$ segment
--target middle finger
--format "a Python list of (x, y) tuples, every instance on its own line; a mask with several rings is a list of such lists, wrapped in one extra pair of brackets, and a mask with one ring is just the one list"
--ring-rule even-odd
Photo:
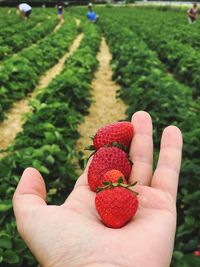
[(130, 152), (129, 152), (131, 160), (133, 161), (133, 165), (130, 177), (130, 181), (128, 182), (133, 182), (138, 181), (138, 184), (146, 185), (150, 185), (152, 176), (153, 149), (152, 127), (152, 123), (150, 115), (146, 112), (142, 111), (139, 111), (134, 114), (132, 118), (132, 122), (134, 127), (134, 135), (130, 148)]

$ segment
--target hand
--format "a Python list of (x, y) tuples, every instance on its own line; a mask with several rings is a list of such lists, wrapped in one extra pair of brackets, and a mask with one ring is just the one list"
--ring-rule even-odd
[(95, 209), (95, 193), (90, 191), (87, 181), (87, 172), (88, 166), (77, 182), (74, 189), (62, 206), (47, 206), (45, 201), (46, 193), (44, 181), (38, 171), (32, 168), (25, 169), (13, 198), (14, 210), (19, 232), (30, 249), (42, 266), (49, 267), (69, 267), (94, 266), (109, 267), (113, 266), (134, 267), (168, 267), (171, 261), (176, 225), (176, 196), (181, 159), (182, 139), (180, 130), (174, 126), (170, 126), (165, 129), (162, 136), (160, 153), (157, 168), (152, 176), (153, 146), (151, 117), (145, 112), (134, 113), (132, 120), (135, 128), (135, 133), (130, 150), (130, 156), (134, 163), (130, 179), (131, 183), (137, 179), (138, 183), (135, 189), (139, 194), (139, 208), (134, 219), (121, 229), (112, 229), (103, 225), (99, 218)]

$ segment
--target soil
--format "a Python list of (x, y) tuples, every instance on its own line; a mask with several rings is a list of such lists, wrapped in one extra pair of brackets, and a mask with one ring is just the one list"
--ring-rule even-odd
[(16, 102), (6, 115), (8, 117), (1, 123), (0, 124), (0, 150), (2, 149), (6, 149), (13, 141), (17, 133), (21, 131), (22, 130), (22, 126), (24, 122), (25, 114), (26, 113), (31, 111), (31, 107), (28, 104), (31, 99), (34, 98), (39, 91), (48, 86), (48, 85), (55, 76), (59, 74), (63, 68), (65, 60), (77, 49), (83, 37), (83, 35), (81, 32), (74, 41), (68, 52), (59, 60), (59, 62), (46, 72), (44, 76), (42, 76), (37, 87), (34, 91), (34, 92), (24, 99), (17, 102)]
[(56, 26), (53, 31), (54, 32), (55, 32), (61, 27), (64, 22), (64, 21), (63, 17)]
[(99, 67), (95, 74), (92, 84), (92, 88), (93, 102), (90, 107), (89, 112), (89, 116), (85, 117), (85, 121), (79, 125), (78, 129), (81, 137), (78, 141), (76, 146), (76, 150), (82, 151), (85, 157), (87, 157), (92, 153), (83, 149), (92, 143), (91, 138), (90, 137), (94, 135), (99, 128), (107, 124), (117, 121), (121, 120), (125, 120), (126, 116), (125, 113), (126, 107), (122, 100), (116, 97), (119, 87), (112, 79), (112, 75), (113, 73), (110, 65), (111, 55), (108, 47), (105, 41), (105, 38), (102, 39), (99, 52), (97, 56), (99, 63)]

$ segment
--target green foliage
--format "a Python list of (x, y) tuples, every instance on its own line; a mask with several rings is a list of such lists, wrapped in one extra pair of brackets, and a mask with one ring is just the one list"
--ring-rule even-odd
[(69, 47), (71, 43), (77, 32), (74, 20), (71, 20), (67, 15), (66, 20), (70, 20), (62, 26), (57, 32), (51, 34), (45, 38), (40, 41), (39, 43), (24, 50), (23, 50), (15, 56), (5, 61), (3, 65), (0, 69), (0, 122), (5, 118), (5, 111), (17, 100), (22, 98), (34, 89), (39, 80), (39, 79), (44, 72), (58, 61), (60, 57), (64, 54)]
[[(42, 12), (38, 9), (35, 8), (30, 20), (24, 21), (20, 19), (16, 21), (15, 27), (12, 27), (12, 22), (5, 25), (3, 24), (0, 30), (0, 47), (1, 45), (0, 54), (0, 60), (2, 60), (9, 56), (10, 54), (15, 53), (24, 48), (32, 44), (52, 31), (56, 24), (57, 23), (55, 15), (52, 15), (53, 11), (49, 9), (45, 12)], [(17, 14), (13, 14), (13, 20), (16, 20)], [(5, 15), (1, 17), (4, 19)], [(1, 24), (1, 18), (0, 20), (0, 26)]]
[[(186, 267), (193, 266), (198, 266), (200, 260), (192, 254), (194, 250), (199, 250), (200, 238), (200, 214), (199, 210), (200, 204), (200, 192), (199, 188), (200, 176), (199, 158), (200, 136), (200, 124), (199, 120), (200, 112), (200, 99), (193, 100), (191, 88), (177, 82), (173, 76), (166, 71), (165, 67), (159, 60), (156, 54), (149, 49), (140, 36), (137, 35), (138, 29), (133, 26), (135, 22), (128, 17), (126, 12), (118, 11), (113, 11), (112, 16), (108, 16), (106, 9), (99, 14), (106, 19), (100, 21), (103, 30), (105, 34), (113, 56), (112, 64), (114, 72), (114, 78), (122, 87), (119, 94), (128, 105), (127, 112), (129, 120), (133, 113), (138, 110), (146, 110), (151, 114), (154, 124), (154, 136), (156, 151), (157, 154), (162, 130), (169, 124), (177, 125), (182, 130), (184, 142), (182, 169), (180, 177), (180, 181), (177, 206), (178, 212), (178, 223), (174, 255), (172, 265), (177, 267), (182, 265)], [(174, 47), (174, 52), (171, 50), (167, 57), (175, 57), (183, 52)], [(146, 27), (143, 31), (144, 24), (142, 29), (140, 26), (140, 32), (145, 32)], [(126, 22), (126, 28), (123, 27)], [(164, 49), (163, 54), (166, 54)], [(152, 29), (152, 36), (154, 34)]]
[(126, 9), (121, 12), (127, 15), (122, 17), (121, 23), (128, 24), (131, 30), (135, 31), (147, 44), (150, 48), (156, 52), (163, 63), (167, 65), (168, 71), (174, 75), (176, 79), (192, 88), (194, 97), (199, 96), (200, 86), (200, 80), (199, 76), (200, 68), (200, 62), (199, 45), (200, 41), (199, 28), (199, 24), (193, 25), (188, 25), (186, 14), (175, 12), (168, 13), (170, 12), (163, 13), (155, 9), (151, 10), (138, 8), (136, 9)]
[[(200, 216), (200, 196), (199, 185), (200, 169), (199, 165), (200, 129), (199, 69), (200, 65), (199, 50), (199, 25), (188, 25), (184, 14), (180, 12), (160, 12), (154, 8), (150, 9), (130, 8), (121, 8), (113, 8), (111, 13), (109, 7), (98, 11), (100, 17), (99, 24), (106, 37), (113, 55), (112, 64), (114, 72), (113, 78), (123, 87), (118, 93), (128, 105), (127, 116), (129, 120), (133, 112), (143, 109), (149, 112), (153, 118), (155, 147), (159, 147), (161, 132), (169, 124), (179, 125), (183, 133), (184, 141), (183, 158), (177, 205), (178, 213), (178, 223), (172, 267), (193, 267), (200, 266), (200, 257), (195, 256), (193, 252), (200, 249), (200, 230), (199, 226)], [(76, 175), (76, 171), (72, 163), (75, 156), (82, 162), (80, 155), (74, 149), (74, 145), (78, 137), (77, 126), (91, 103), (90, 88), (90, 83), (97, 65), (96, 55), (101, 37), (95, 25), (87, 23), (82, 25), (78, 30), (83, 29), (85, 36), (79, 48), (73, 56), (67, 60), (63, 71), (31, 104), (34, 112), (28, 116), (22, 132), (17, 137), (4, 158), (0, 162), (0, 266), (36, 266), (36, 262), (23, 242), (18, 236), (12, 210), (12, 196), (24, 168), (32, 166), (38, 169), (44, 176), (47, 187), (47, 203), (58, 204), (62, 203), (73, 187)], [(41, 41), (34, 47), (29, 48), (19, 53), (17, 57), (6, 60), (0, 70), (0, 120), (4, 119), (4, 113), (16, 99), (20, 99), (34, 88), (38, 81), (40, 75), (57, 61), (70, 45), (76, 33), (75, 24), (68, 19), (67, 24), (62, 26), (57, 33), (52, 34)], [(22, 22), (16, 15), (11, 21), (7, 15), (0, 23), (0, 33), (7, 24), (14, 25)], [(0, 51), (6, 58), (12, 51), (12, 45), (9, 46), (0, 39), (1, 46)], [(23, 43), (14, 36), (12, 40), (20, 48)], [(33, 23), (31, 30), (37, 29)], [(83, 15), (83, 11), (79, 10), (79, 15)], [(159, 61), (157, 55), (162, 61), (165, 65)]]
[(125, 0), (126, 5), (127, 4), (131, 4), (135, 3), (135, 0)]
[[(24, 168), (32, 166), (38, 169), (43, 175), (46, 181), (47, 193), (47, 202), (50, 204), (62, 204), (71, 191), (74, 185), (77, 176), (75, 167), (73, 163), (75, 156), (77, 159), (78, 155), (74, 149), (75, 142), (79, 136), (77, 129), (79, 122), (83, 119), (83, 115), (87, 110), (91, 102), (90, 90), (90, 85), (93, 74), (98, 65), (96, 54), (99, 48), (100, 36), (98, 30), (91, 24), (86, 23), (81, 26), (84, 32), (84, 37), (78, 49), (66, 62), (63, 70), (32, 102), (32, 106), (33, 112), (28, 115), (22, 131), (16, 138), (14, 143), (10, 148), (7, 155), (0, 161), (0, 181), (1, 185), (0, 194), (0, 201), (2, 205), (0, 224), (3, 228), (0, 232), (0, 260), (5, 267), (7, 264), (21, 266), (36, 266), (36, 262), (22, 241), (17, 234), (15, 222), (13, 220), (13, 213), (11, 206), (12, 196)], [(75, 37), (72, 31), (68, 38)]]

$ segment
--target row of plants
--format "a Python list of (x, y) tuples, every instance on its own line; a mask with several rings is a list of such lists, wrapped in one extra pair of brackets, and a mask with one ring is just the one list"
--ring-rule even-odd
[(104, 19), (100, 23), (107, 40), (113, 56), (112, 65), (114, 72), (114, 78), (121, 86), (119, 94), (128, 105), (127, 114), (129, 120), (133, 113), (138, 110), (145, 110), (151, 114), (154, 125), (154, 136), (156, 151), (155, 159), (157, 158), (160, 141), (161, 133), (164, 128), (170, 124), (177, 125), (182, 130), (184, 141), (183, 159), (180, 183), (178, 193), (178, 200), (177, 204), (178, 214), (178, 223), (174, 253), (171, 266), (176, 267), (198, 267), (200, 262), (198, 257), (193, 256), (193, 252), (199, 249), (200, 240), (199, 235), (200, 230), (199, 225), (199, 220), (200, 192), (197, 187), (200, 181), (199, 155), (200, 139), (200, 124), (199, 120), (200, 110), (200, 100), (192, 101), (191, 89), (177, 82), (172, 76), (167, 74), (164, 67), (159, 60), (154, 52), (148, 49), (147, 45), (143, 42), (133, 30), (127, 29), (132, 27), (132, 21), (128, 15), (126, 22), (126, 28), (121, 17), (122, 10), (116, 11), (111, 15), (105, 10), (100, 12)]
[(68, 50), (70, 45), (77, 34), (77, 30), (75, 22), (70, 16), (66, 16), (67, 23), (63, 24), (58, 31), (50, 34), (35, 45), (23, 50), (15, 56), (6, 60), (0, 69), (0, 122), (4, 119), (7, 111), (15, 101), (21, 99), (33, 90), (37, 84), (42, 74), (57, 62), (62, 55)]
[[(167, 12), (163, 13), (158, 10), (154, 10), (150, 15), (151, 24), (153, 28), (159, 25), (160, 34), (161, 33), (165, 32), (169, 38), (173, 39), (185, 45), (188, 44), (194, 48), (199, 49), (200, 47), (200, 35), (199, 37), (200, 24), (198, 20), (195, 24), (191, 25), (188, 23), (187, 16), (187, 10), (185, 10), (185, 13), (181, 13), (177, 10), (173, 12)], [(143, 16), (149, 16), (148, 11), (142, 13)]]
[(24, 48), (29, 46), (40, 39), (44, 37), (51, 32), (56, 25), (57, 21), (55, 15), (54, 17), (49, 15), (45, 12), (41, 12), (41, 13), (27, 21), (23, 21), (23, 23), (19, 23), (12, 27), (8, 27), (1, 31), (0, 38), (0, 60), (4, 60), (6, 58), (10, 55), (19, 51)]
[(10, 264), (9, 266), (36, 266), (36, 262), (17, 233), (12, 210), (12, 196), (24, 168), (31, 166), (35, 167), (41, 172), (45, 179), (47, 188), (47, 202), (50, 204), (61, 204), (71, 191), (77, 177), (76, 170), (74, 166), (74, 156), (78, 157), (74, 149), (75, 142), (79, 136), (77, 127), (87, 111), (88, 107), (91, 102), (90, 95), (90, 84), (98, 64), (96, 57), (100, 41), (100, 35), (97, 29), (94, 25), (85, 22), (81, 26), (84, 36), (78, 49), (66, 62), (63, 71), (52, 81), (50, 85), (41, 92), (32, 103), (33, 112), (27, 116), (27, 120), (23, 126), (23, 132), (17, 136), (7, 155), (0, 162), (0, 167), (2, 171), (0, 175), (1, 190), (0, 191), (0, 214), (1, 212), (0, 222), (0, 261), (3, 265)]
[(3, 44), (3, 42), (6, 42), (6, 38), (10, 37), (12, 35), (16, 34), (20, 34), (24, 31), (30, 30), (34, 27), (40, 22), (44, 22), (53, 15), (51, 9), (34, 9), (29, 20), (24, 20), (16, 13), (16, 9), (9, 9), (6, 15), (6, 10), (4, 9), (0, 9), (0, 15), (1, 13), (0, 22), (1, 27), (0, 30), (0, 36), (4, 38), (1, 39), (1, 44)]
[[(154, 10), (153, 14), (145, 12), (138, 17), (138, 10), (133, 9), (129, 11), (125, 10), (120, 14), (124, 24), (128, 23), (129, 26), (132, 30), (136, 31), (141, 38), (148, 44), (149, 48), (157, 52), (158, 55), (162, 62), (167, 65), (168, 71), (174, 75), (179, 81), (191, 87), (193, 91), (193, 96), (195, 97), (199, 96), (200, 92), (200, 80), (199, 76), (200, 68), (200, 53), (196, 50), (191, 47), (190, 44), (184, 44), (180, 41), (176, 39), (176, 35), (173, 33), (174, 23), (165, 27), (165, 24), (162, 17), (162, 12)], [(188, 36), (192, 37), (190, 36), (192, 32), (196, 29), (186, 28), (185, 26)], [(179, 30), (179, 26), (177, 26), (177, 33)], [(171, 13), (176, 16), (175, 12)], [(132, 23), (129, 23), (130, 19)], [(170, 18), (172, 15), (169, 15)], [(155, 22), (153, 23), (153, 19)], [(164, 29), (168, 28), (168, 30)]]
[(0, 8), (0, 34), (3, 29), (4, 32), (4, 28), (9, 27), (13, 27), (14, 25), (22, 22), (21, 18), (18, 16), (16, 16), (16, 9), (12, 8)]

